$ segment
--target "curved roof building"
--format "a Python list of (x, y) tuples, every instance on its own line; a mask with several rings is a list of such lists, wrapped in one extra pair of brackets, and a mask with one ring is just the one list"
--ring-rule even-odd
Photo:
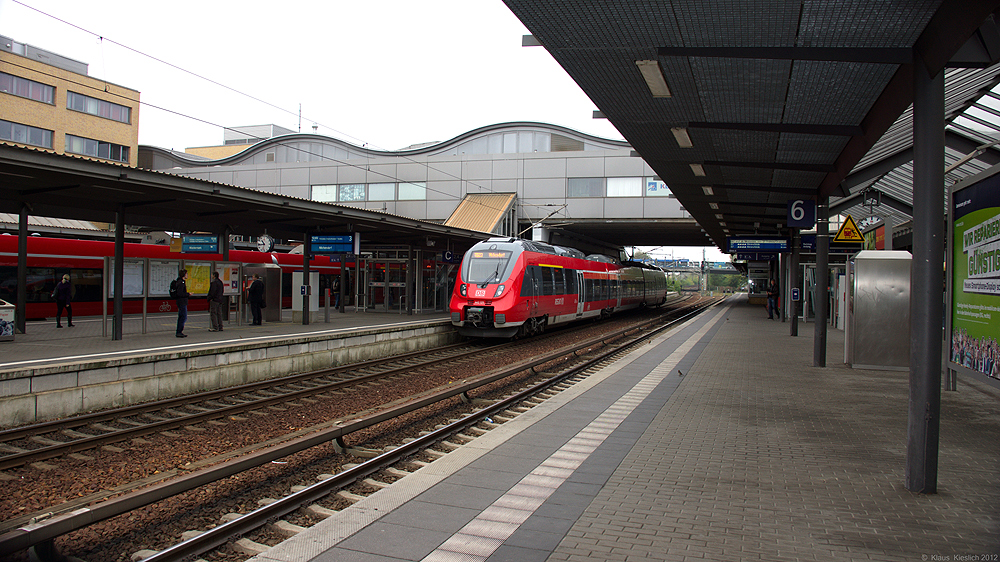
[(233, 155), (212, 159), (150, 147), (140, 148), (140, 166), (295, 197), (385, 211), (415, 219), (453, 224), (488, 233), (529, 237), (528, 230), (535, 229), (535, 237), (583, 249), (638, 245), (703, 245), (706, 240), (693, 219), (627, 142), (600, 138), (555, 125), (530, 122), (510, 122), (483, 127), (442, 142), (427, 143), (396, 151), (373, 150), (317, 134), (288, 134), (262, 140)]

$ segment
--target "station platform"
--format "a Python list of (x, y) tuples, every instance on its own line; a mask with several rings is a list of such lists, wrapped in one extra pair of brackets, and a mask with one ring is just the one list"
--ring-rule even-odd
[(765, 311), (738, 294), (623, 359), (425, 467), (252, 559), (256, 562), (518, 561), (771, 560), (843, 561), (848, 560), (997, 560), (1000, 553), (1000, 391), (985, 382), (961, 379), (956, 392), (943, 392), (938, 494), (913, 494), (904, 488), (907, 429), (908, 372), (851, 369), (842, 363), (844, 333), (829, 331), (827, 368), (813, 368), (813, 325), (800, 325), (799, 336), (790, 337), (788, 324), (767, 320)]
[(105, 328), (100, 317), (81, 317), (76, 319), (72, 328), (68, 327), (65, 316), (62, 322), (63, 328), (58, 328), (54, 319), (27, 322), (25, 334), (16, 334), (13, 341), (0, 342), (0, 373), (6, 370), (36, 367), (57, 363), (77, 362), (114, 357), (126, 357), (137, 354), (146, 355), (172, 350), (223, 346), (252, 339), (286, 339), (354, 328), (368, 328), (414, 322), (448, 324), (450, 317), (449, 312), (434, 312), (409, 315), (396, 312), (372, 312), (348, 307), (344, 313), (331, 310), (329, 323), (325, 321), (325, 315), (321, 309), (318, 320), (305, 326), (292, 321), (292, 310), (282, 310), (282, 322), (265, 322), (260, 326), (225, 321), (223, 332), (210, 332), (208, 311), (189, 313), (184, 332), (189, 336), (181, 340), (175, 337), (177, 313), (148, 314), (146, 333), (142, 333), (142, 315), (127, 315), (124, 319), (122, 340), (112, 340), (111, 318), (107, 320)]

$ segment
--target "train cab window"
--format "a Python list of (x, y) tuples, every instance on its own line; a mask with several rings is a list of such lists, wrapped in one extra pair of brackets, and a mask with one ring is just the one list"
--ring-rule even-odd
[(512, 255), (512, 251), (492, 249), (494, 250), (479, 250), (472, 252), (470, 258), (464, 266), (463, 277), (466, 282), (472, 284), (501, 283), (505, 278), (506, 270)]

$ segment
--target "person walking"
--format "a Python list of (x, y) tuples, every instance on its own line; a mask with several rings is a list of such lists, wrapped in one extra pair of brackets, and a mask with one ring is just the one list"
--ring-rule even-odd
[(207, 298), (208, 298), (210, 310), (210, 331), (223, 331), (223, 325), (224, 286), (217, 271), (213, 271)]
[(68, 327), (73, 327), (71, 302), (72, 298), (72, 288), (69, 274), (64, 274), (61, 281), (57, 284), (52, 294), (55, 298), (57, 303), (57, 328), (62, 328), (61, 317), (64, 309), (66, 310), (68, 323)]
[(176, 329), (176, 337), (181, 338), (188, 337), (183, 332), (187, 317), (187, 306), (190, 295), (187, 291), (186, 286), (186, 280), (188, 277), (188, 273), (186, 269), (179, 270), (179, 276), (175, 283), (176, 302), (178, 307), (178, 317)]
[(261, 311), (264, 300), (264, 285), (259, 274), (254, 274), (252, 282), (248, 290), (248, 300), (250, 305), (252, 317), (252, 325), (262, 325), (262, 316)]
[(780, 319), (780, 311), (778, 308), (779, 286), (776, 280), (772, 277), (769, 282), (767, 289), (768, 315), (768, 319), (774, 319), (776, 314)]

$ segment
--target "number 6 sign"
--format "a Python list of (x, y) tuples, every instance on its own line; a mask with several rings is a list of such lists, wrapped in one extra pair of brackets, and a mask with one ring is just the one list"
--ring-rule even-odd
[(815, 225), (816, 213), (815, 201), (811, 200), (788, 200), (788, 209), (786, 225), (789, 227), (793, 227), (809, 229)]

